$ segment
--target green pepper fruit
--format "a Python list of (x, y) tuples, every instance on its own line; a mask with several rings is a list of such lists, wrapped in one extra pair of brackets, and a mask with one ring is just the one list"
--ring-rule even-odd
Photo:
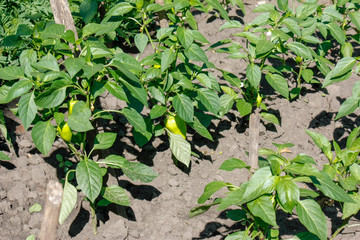
[(165, 120), (164, 123), (165, 123), (165, 127), (171, 132), (175, 134), (181, 135), (184, 139), (186, 139), (186, 135), (187, 129), (185, 121), (178, 116), (177, 115), (173, 116), (174, 115), (168, 115)]
[(68, 114), (71, 115), (73, 110), (74, 105), (78, 102), (78, 100), (72, 99), (69, 101), (68, 108)]
[(72, 138), (72, 132), (69, 126), (68, 127), (68, 123), (64, 122), (59, 126), (58, 125), (57, 129), (61, 138), (65, 140), (66, 142), (70, 142)]

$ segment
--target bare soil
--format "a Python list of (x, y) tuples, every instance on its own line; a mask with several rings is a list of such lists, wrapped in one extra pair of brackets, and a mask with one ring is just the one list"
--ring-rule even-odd
[[(124, 176), (116, 172), (109, 178), (109, 182), (116, 183), (128, 190), (131, 201), (131, 207), (117, 207), (112, 205), (97, 212), (99, 223), (98, 234), (93, 236), (89, 203), (80, 200), (84, 197), (79, 192), (78, 201), (74, 210), (64, 224), (58, 227), (58, 239), (94, 240), (99, 239), (117, 240), (122, 239), (160, 240), (223, 239), (228, 234), (238, 230), (241, 226), (226, 218), (226, 211), (220, 212), (212, 209), (200, 216), (189, 219), (189, 210), (198, 205), (197, 201), (207, 183), (218, 180), (239, 184), (246, 180), (248, 176), (245, 171), (238, 170), (227, 172), (218, 169), (224, 160), (233, 157), (248, 161), (247, 153), (249, 146), (248, 119), (240, 117), (234, 109), (222, 119), (213, 121), (209, 129), (214, 139), (213, 143), (190, 131), (187, 137), (193, 147), (193, 151), (199, 154), (200, 158), (192, 158), (191, 168), (187, 171), (177, 168), (172, 159), (166, 135), (151, 140), (142, 149), (133, 142), (130, 126), (125, 119), (118, 117), (112, 127), (118, 132), (118, 141), (115, 147), (111, 149), (112, 153), (122, 155), (129, 160), (136, 160), (151, 166), (159, 175), (157, 179), (147, 184), (132, 182)], [(0, 239), (5, 240), (24, 239), (32, 233), (38, 236), (43, 212), (29, 213), (28, 208), (37, 202), (44, 206), (46, 184), (51, 179), (59, 179), (64, 177), (55, 156), (61, 154), (65, 157), (70, 157), (65, 145), (59, 138), (55, 143), (50, 156), (44, 156), (39, 153), (32, 142), (30, 132), (21, 129), (18, 119), (7, 109), (6, 119), (15, 142), (16, 154), (11, 155), (11, 162), (0, 162)], [(341, 147), (345, 147), (345, 139), (351, 130), (359, 126), (359, 111), (337, 121), (334, 118), (342, 102), (351, 95), (351, 90), (355, 81), (360, 79), (354, 74), (351, 79), (323, 89), (318, 86), (304, 85), (301, 97), (291, 102), (274, 94), (266, 101), (271, 109), (281, 120), (280, 127), (263, 122), (260, 127), (260, 147), (273, 148), (272, 143), (285, 143), (290, 142), (296, 145), (288, 157), (294, 156), (299, 153), (304, 153), (314, 157), (319, 166), (327, 161), (305, 132), (305, 128), (325, 135), (328, 139), (338, 141)], [(199, 23), (199, 29), (211, 43), (227, 38), (236, 39), (232, 34), (238, 30), (218, 31), (224, 21), (207, 14), (195, 15)], [(242, 61), (229, 59), (224, 55), (209, 52), (209, 58), (216, 66), (242, 77), (247, 64)], [(285, 239), (305, 230), (296, 218), (283, 213), (278, 214), (281, 238)], [(341, 222), (341, 212), (335, 205), (323, 208), (328, 218), (328, 233), (334, 232)], [(254, 7), (255, 1), (246, 0), (247, 15), (243, 17), (236, 9), (231, 9), (230, 16), (248, 23), (257, 15), (251, 12)], [(100, 104), (107, 108), (114, 109), (124, 106), (114, 98), (106, 94), (100, 98)], [(336, 239), (360, 239), (360, 228), (351, 228), (343, 231)], [(356, 224), (359, 220), (360, 214), (350, 220)], [(6, 150), (5, 142), (0, 143), (1, 150)]]

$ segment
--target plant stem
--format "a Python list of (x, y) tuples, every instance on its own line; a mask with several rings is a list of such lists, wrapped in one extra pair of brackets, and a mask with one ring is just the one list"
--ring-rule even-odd
[(303, 69), (303, 64), (301, 61), (300, 66), (300, 68), (299, 73), (297, 79), (297, 84), (300, 89), (301, 84), (300, 80), (301, 82), (301, 77)]
[(333, 235), (331, 236), (329, 240), (333, 240), (344, 228), (349, 227), (353, 227), (360, 226), (360, 224), (348, 225), (348, 222), (350, 218), (347, 218), (343, 223), (341, 227), (337, 229)]
[(92, 217), (91, 215), (92, 220), (93, 232), (95, 236), (98, 232), (97, 227), (97, 220), (95, 211), (95, 207), (94, 203), (90, 202), (91, 210)]

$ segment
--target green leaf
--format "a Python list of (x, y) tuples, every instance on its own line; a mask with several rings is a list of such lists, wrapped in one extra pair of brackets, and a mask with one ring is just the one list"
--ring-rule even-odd
[(320, 207), (314, 200), (310, 199), (306, 199), (304, 200), (300, 200), (297, 205), (296, 207), (296, 211), (299, 217), (300, 222), (312, 233), (316, 235), (322, 240), (326, 240), (327, 238), (327, 225), (325, 216)]
[(65, 61), (65, 65), (66, 69), (72, 79), (79, 71), (81, 71), (85, 65), (85, 59), (83, 58), (67, 58)]
[(260, 197), (248, 203), (247, 206), (251, 212), (251, 213), (260, 218), (267, 223), (275, 227), (279, 227), (278, 226), (276, 222), (276, 217), (275, 210), (273, 206), (273, 204), (269, 196), (260, 196)]
[(284, 97), (287, 98), (289, 97), (289, 91), (287, 82), (285, 78), (278, 74), (273, 74), (269, 73), (265, 75), (265, 77), (269, 84)]
[(87, 24), (93, 19), (93, 18), (97, 13), (97, 11), (98, 5), (96, 0), (84, 0), (80, 5), (80, 14), (83, 19), (86, 25)]
[(313, 36), (307, 35), (305, 36), (302, 37), (302, 38), (304, 42), (314, 44), (320, 44), (321, 42), (322, 41), (317, 38)]
[(86, 132), (90, 130), (94, 129), (90, 121), (89, 120), (91, 116), (91, 111), (90, 109), (85, 102), (81, 101), (79, 101), (74, 105), (72, 114), (68, 117), (68, 123), (70, 128), (78, 132)]
[(37, 148), (43, 155), (47, 155), (51, 149), (52, 146), (55, 140), (56, 134), (55, 128), (54, 127), (49, 120), (45, 122), (40, 121), (35, 124), (35, 125), (32, 130), (31, 135), (34, 143)]
[(191, 46), (194, 41), (194, 38), (191, 30), (190, 29), (186, 29), (183, 27), (178, 27), (177, 30), (177, 36), (180, 42), (185, 49), (186, 50)]
[(26, 79), (22, 79), (22, 80), (17, 81), (11, 88), (8, 93), (7, 96), (6, 102), (9, 102), (16, 98), (21, 96), (27, 93), (33, 86), (33, 84), (31, 80)]
[(346, 142), (346, 148), (350, 149), (353, 145), (354, 143), (357, 139), (360, 133), (360, 127), (356, 127), (358, 128), (353, 129), (351, 133), (349, 135)]
[(107, 149), (111, 147), (114, 143), (116, 139), (117, 135), (116, 133), (108, 132), (103, 132), (105, 133), (100, 133), (96, 135), (94, 143), (94, 145), (93, 149)]
[(341, 53), (343, 56), (344, 57), (352, 57), (354, 50), (352, 44), (350, 42), (346, 42), (345, 44), (341, 46)]
[(29, 209), (30, 214), (31, 213), (36, 212), (40, 212), (42, 210), (42, 206), (38, 203), (33, 204)]
[(226, 11), (220, 3), (219, 1), (215, 0), (205, 0), (206, 2), (214, 8), (219, 11), (220, 14), (225, 20), (230, 21), (230, 20)]
[(174, 96), (172, 103), (174, 108), (180, 117), (186, 122), (193, 122), (194, 114), (194, 108), (191, 100), (187, 95), (183, 94), (176, 94), (178, 95)]
[(124, 114), (128, 121), (137, 131), (142, 132), (146, 131), (146, 124), (143, 117), (134, 109), (132, 108), (126, 108), (122, 109), (122, 111), (123, 115)]
[(109, 70), (111, 74), (115, 79), (116, 81), (120, 81), (131, 93), (134, 97), (135, 97), (143, 104), (147, 107), (148, 106), (147, 99), (147, 94), (144, 88), (141, 84), (139, 79), (131, 72), (126, 68), (126, 65), (124, 65), (120, 62), (116, 61), (112, 61), (112, 65), (116, 67), (119, 71), (125, 75), (125, 78), (119, 77), (115, 71), (111, 70)]
[(8, 66), (10, 67), (6, 67), (0, 68), (0, 79), (5, 80), (15, 80), (20, 78), (24, 78), (25, 77), (23, 69), (21, 67), (13, 66)]
[(359, 102), (360, 98), (358, 97), (354, 97), (352, 96), (345, 100), (341, 105), (339, 111), (336, 116), (335, 119), (336, 120), (352, 113), (356, 110), (359, 105)]
[(107, 12), (106, 17), (117, 16), (121, 16), (129, 12), (134, 8), (130, 3), (124, 2), (120, 2), (114, 6)]
[(283, 22), (290, 31), (295, 34), (299, 37), (301, 36), (301, 33), (300, 28), (296, 21), (290, 18), (285, 18), (283, 21)]
[(220, 96), (220, 107), (221, 105), (219, 112), (219, 116), (221, 117), (223, 116), (231, 110), (234, 104), (234, 100), (233, 97), (228, 94), (224, 94)]
[(99, 195), (101, 190), (103, 179), (103, 177), (101, 173), (101, 169), (93, 160), (89, 159), (84, 159), (77, 164), (76, 171), (76, 179), (79, 187), (82, 191), (93, 204), (94, 202)]
[(146, 47), (148, 43), (148, 38), (145, 34), (141, 33), (137, 34), (136, 33), (134, 40), (135, 44), (138, 49), (140, 53), (142, 53)]
[(35, 235), (31, 234), (32, 235), (27, 236), (26, 240), (36, 240), (36, 239)]
[(197, 117), (195, 117), (193, 122), (189, 124), (190, 126), (191, 127), (198, 133), (202, 136), (212, 141), (213, 141), (213, 139), (210, 133), (206, 127), (201, 123)]
[(161, 71), (164, 72), (174, 61), (176, 57), (176, 53), (171, 49), (166, 49), (166, 50), (162, 52), (161, 59)]
[(259, 87), (260, 82), (261, 78), (261, 72), (260, 67), (259, 67), (253, 63), (251, 63), (247, 66), (246, 71), (246, 76), (248, 79), (251, 85), (256, 89), (260, 88)]
[(50, 39), (48, 38), (55, 39), (60, 39), (63, 35), (65, 31), (65, 26), (61, 24), (50, 24), (52, 25), (47, 25), (45, 29), (41, 33), (41, 38), (45, 40), (46, 39)]
[(300, 188), (299, 191), (300, 189), (299, 193), (300, 191), (300, 197), (306, 198), (309, 197), (314, 198), (314, 199), (320, 196), (321, 195), (316, 192), (312, 190), (304, 188)]
[(109, 167), (114, 168), (120, 168), (124, 165), (127, 160), (125, 158), (118, 155), (110, 155), (105, 158), (105, 159), (97, 161), (98, 164), (105, 164)]
[[(36, 62), (37, 60), (37, 56), (36, 52), (32, 49), (28, 49), (21, 52), (19, 59), (22, 70), (24, 70), (24, 71), (27, 76), (31, 76), (31, 74), (30, 74), (33, 70), (33, 68), (31, 66), (31, 64)], [(1, 68), (0, 71), (1, 73)]]
[(0, 161), (10, 161), (11, 160), (9, 156), (7, 156), (4, 152), (0, 151)]
[(107, 90), (114, 96), (120, 100), (122, 100), (128, 102), (130, 102), (129, 101), (125, 92), (123, 88), (116, 83), (111, 81), (107, 81), (105, 85), (106, 90)]
[(65, 183), (64, 187), (63, 192), (61, 207), (59, 217), (59, 223), (62, 224), (70, 214), (74, 208), (76, 204), (77, 198), (77, 189), (70, 183), (66, 180)]
[(130, 206), (130, 201), (128, 195), (124, 189), (119, 186), (115, 185), (111, 185), (111, 186), (106, 187), (104, 192), (103, 195), (104, 198), (113, 203), (124, 206)]
[(226, 212), (226, 217), (232, 220), (233, 221), (242, 221), (247, 219), (247, 214), (245, 210), (239, 209), (232, 209), (234, 210), (230, 210)]
[(356, 11), (355, 12), (351, 12), (350, 11), (349, 16), (351, 20), (351, 24), (352, 22), (360, 32), (360, 12)]
[(186, 19), (185, 20), (189, 25), (192, 29), (196, 30), (198, 29), (196, 20), (191, 11), (189, 10), (191, 9), (188, 9), (185, 14)]
[(360, 210), (360, 197), (359, 193), (355, 193), (357, 192), (349, 194), (349, 195), (354, 201), (354, 203), (349, 202), (345, 202), (343, 208), (343, 214), (342, 219), (345, 219), (350, 217), (353, 215), (357, 214)]
[(201, 214), (205, 212), (212, 206), (219, 204), (222, 201), (220, 200), (222, 199), (219, 198), (215, 199), (213, 203), (196, 207), (190, 210), (189, 218), (191, 218)]
[(150, 115), (151, 119), (155, 119), (160, 117), (164, 115), (167, 109), (165, 106), (159, 105), (154, 105), (150, 112)]
[(196, 78), (198, 80), (206, 87), (211, 88), (212, 86), (211, 78), (206, 74), (205, 73), (201, 73), (197, 75)]
[(313, 158), (305, 154), (298, 154), (293, 160), (292, 158), (292, 162), (297, 163), (305, 163), (303, 164), (308, 163), (313, 164), (315, 165), (316, 163)]
[(200, 48), (197, 44), (193, 43), (185, 52), (185, 54), (190, 60), (194, 61), (198, 61), (206, 63), (208, 62), (208, 59), (203, 49)]
[(226, 236), (224, 240), (249, 240), (253, 239), (249, 236), (247, 231), (237, 231), (239, 232), (232, 233), (227, 236)]
[(126, 160), (121, 167), (121, 168), (125, 175), (131, 179), (133, 181), (139, 180), (144, 183), (146, 183), (150, 182), (155, 179), (158, 176), (151, 168), (144, 164), (136, 162), (130, 162)]
[(247, 39), (250, 43), (257, 44), (259, 42), (260, 38), (258, 36), (251, 32), (242, 32), (234, 34), (236, 36), (243, 37)]
[(313, 58), (311, 52), (308, 47), (301, 43), (297, 42), (291, 42), (286, 45), (288, 49), (292, 50), (296, 55), (301, 57), (305, 59), (312, 60)]
[(277, 0), (277, 4), (280, 10), (283, 11), (287, 11), (288, 9), (288, 0)]
[(84, 75), (87, 79), (91, 80), (91, 77), (98, 73), (98, 72), (102, 71), (104, 67), (103, 64), (93, 64), (91, 65), (87, 65), (83, 66), (83, 69)]
[(354, 176), (360, 183), (360, 165), (359, 165), (356, 163), (355, 163), (350, 166), (350, 170), (351, 176)]
[(310, 69), (305, 69), (303, 70), (301, 75), (304, 80), (309, 83), (310, 83), (313, 78), (313, 74), (314, 75), (312, 70)]
[(297, 204), (300, 199), (300, 193), (298, 185), (293, 181), (291, 177), (286, 176), (282, 176), (277, 183), (276, 188), (276, 193), (278, 198), (281, 205), (288, 213), (292, 213), (292, 211)]
[(313, 183), (319, 190), (323, 192), (324, 195), (330, 198), (340, 202), (354, 202), (351, 197), (347, 194), (345, 190), (333, 182), (326, 173), (322, 172), (321, 173), (321, 177), (310, 177)]
[(186, 166), (189, 167), (191, 154), (191, 147), (190, 143), (185, 140), (182, 136), (178, 134), (174, 134), (169, 131), (167, 131), (169, 138), (170, 144), (170, 148), (172, 153), (175, 157), (175, 158)]
[(118, 61), (117, 62), (117, 64), (121, 64), (124, 67), (134, 72), (141, 72), (144, 70), (141, 64), (132, 56), (128, 54), (124, 53), (119, 53), (114, 56), (114, 60)]
[(220, 109), (220, 100), (216, 92), (206, 88), (201, 88), (197, 90), (198, 96), (200, 100), (200, 101), (206, 108), (208, 110), (212, 113), (216, 115)]
[(278, 119), (275, 115), (265, 112), (263, 112), (260, 114), (263, 119), (274, 124), (280, 125), (280, 123)]
[(20, 24), (17, 29), (16, 34), (16, 35), (21, 36), (27, 36), (32, 35), (33, 32), (32, 27), (31, 29), (28, 25), (24, 24)]
[(331, 35), (342, 45), (344, 45), (346, 40), (346, 37), (343, 31), (337, 23), (333, 22), (327, 24), (327, 26), (329, 30)]
[(270, 12), (274, 10), (275, 10), (275, 6), (273, 4), (269, 3), (265, 3), (263, 4), (259, 4), (258, 7), (257, 5), (253, 11), (254, 12)]
[(248, 168), (250, 167), (246, 165), (246, 163), (239, 159), (233, 158), (231, 158), (224, 161), (219, 168), (219, 169), (227, 171), (233, 171), (235, 169), (239, 169)]
[[(221, 200), (220, 204), (217, 209), (218, 211), (223, 210), (233, 205), (239, 205), (248, 201), (254, 200), (245, 197), (244, 193), (248, 184), (250, 183), (246, 182), (242, 184), (241, 185), (239, 190), (231, 191), (226, 197)], [(245, 198), (245, 202), (244, 200)]]
[(35, 118), (37, 111), (38, 108), (34, 100), (34, 92), (32, 92), (24, 95), (20, 98), (19, 103), (18, 112), (20, 119), (22, 122), (26, 131), (28, 128)]
[(311, 130), (305, 130), (307, 134), (311, 137), (314, 142), (323, 152), (329, 160), (332, 160), (333, 155), (332, 154), (331, 149), (331, 145), (327, 138), (324, 136), (318, 133), (310, 131)]
[(250, 114), (251, 114), (252, 110), (252, 105), (249, 103), (244, 99), (238, 99), (236, 105), (239, 112), (242, 117), (244, 117)]
[(51, 108), (56, 107), (63, 103), (66, 97), (66, 89), (73, 83), (66, 80), (58, 80), (54, 81), (50, 88), (49, 88), (44, 92), (35, 98), (35, 103), (40, 107), (47, 108)]
[(276, 45), (272, 42), (268, 40), (262, 40), (262, 39), (258, 41), (256, 45), (256, 55), (260, 57), (264, 56), (265, 55), (271, 51), (274, 47)]
[(228, 185), (228, 184), (222, 181), (213, 181), (206, 185), (205, 190), (204, 188), (204, 193), (202, 194), (198, 200), (198, 203), (201, 204), (205, 203), (213, 194), (222, 188)]
[(308, 163), (301, 164), (299, 163), (294, 163), (292, 164), (287, 166), (283, 169), (287, 172), (298, 175), (313, 176), (320, 176), (320, 174), (319, 170), (312, 165)]
[(153, 86), (149, 87), (148, 89), (153, 97), (159, 102), (165, 105), (165, 96), (164, 91), (161, 90)]
[(42, 57), (42, 58), (39, 62), (31, 64), (36, 68), (45, 70), (49, 70), (58, 72), (60, 71), (59, 66), (56, 59), (52, 54), (48, 53), (46, 56)]
[(356, 60), (354, 58), (350, 57), (344, 57), (338, 61), (335, 67), (329, 72), (325, 78), (323, 85), (323, 87), (325, 87), (331, 84), (342, 81), (351, 76), (349, 74), (347, 78), (341, 78), (351, 72), (352, 69), (355, 65), (356, 64)]

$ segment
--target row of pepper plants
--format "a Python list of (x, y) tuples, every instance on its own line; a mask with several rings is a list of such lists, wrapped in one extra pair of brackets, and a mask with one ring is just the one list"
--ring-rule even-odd
[[(214, 140), (207, 129), (212, 119), (222, 117), (235, 106), (243, 118), (258, 110), (263, 120), (278, 124), (278, 118), (269, 112), (262, 99), (267, 98), (263, 91), (261, 81), (266, 81), (280, 96), (291, 100), (300, 96), (302, 82), (326, 86), (348, 79), (354, 70), (357, 75), (360, 70), (359, 57), (352, 54), (360, 41), (360, 0), (337, 1), (324, 7), (315, 0), (308, 0), (295, 6), (295, 1), (278, 0), (276, 5), (268, 3), (257, 6), (254, 11), (261, 14), (250, 23), (243, 24), (230, 18), (225, 8), (238, 6), (245, 13), (244, 3), (240, 0), (219, 1), (211, 0), (198, 0), (164, 1), (163, 6), (152, 1), (131, 0), (118, 2), (108, 1), (86, 0), (70, 4), (78, 29), (79, 39), (63, 26), (46, 20), (34, 22), (33, 15), (27, 16), (28, 20), (20, 24), (12, 34), (2, 35), (3, 66), (0, 70), (0, 103), (5, 104), (19, 98), (18, 107), (12, 110), (20, 118), (26, 130), (31, 128), (31, 135), (38, 150), (45, 155), (50, 153), (56, 137), (61, 137), (68, 146), (76, 162), (60, 160), (65, 171), (63, 202), (59, 221), (63, 222), (75, 206), (78, 190), (82, 191), (91, 205), (93, 217), (97, 208), (113, 203), (128, 206), (130, 202), (126, 191), (119, 186), (105, 186), (103, 179), (108, 173), (108, 168), (118, 168), (133, 181), (151, 182), (157, 175), (151, 168), (141, 163), (130, 161), (119, 155), (111, 154), (102, 159), (97, 159), (100, 150), (111, 149), (118, 136), (100, 123), (112, 121), (116, 114), (123, 115), (132, 126), (133, 139), (141, 148), (152, 139), (166, 133), (175, 163), (189, 167), (192, 154), (191, 145), (186, 139), (187, 126), (207, 139)], [(329, 164), (320, 171), (313, 166), (316, 162), (310, 157), (301, 155), (291, 161), (280, 154), (291, 145), (277, 145), (277, 151), (263, 149), (259, 152), (267, 157), (248, 181), (239, 186), (221, 182), (209, 183), (198, 203), (203, 203), (220, 188), (227, 186), (230, 192), (225, 198), (217, 198), (213, 203), (199, 207), (192, 211), (191, 216), (204, 212), (212, 205), (220, 204), (219, 211), (233, 205), (239, 206), (241, 210), (227, 214), (232, 219), (244, 222), (245, 230), (228, 236), (228, 239), (278, 237), (275, 211), (279, 208), (291, 214), (295, 206), (300, 220), (312, 235), (326, 240), (326, 220), (318, 204), (314, 199), (328, 197), (338, 202), (343, 206), (344, 219), (347, 220), (358, 211), (358, 141), (359, 130), (353, 130), (346, 150), (340, 150), (337, 144), (333, 143), (337, 158), (332, 158), (330, 143), (319, 134), (308, 132), (318, 146), (322, 149), (329, 160)], [(240, 40), (223, 39), (211, 44), (198, 29), (193, 9), (221, 17), (226, 21), (220, 30), (228, 28), (239, 28), (240, 32), (235, 34)], [(231, 73), (219, 68), (208, 60), (206, 51), (215, 51), (247, 63), (246, 78), (242, 79)], [(341, 105), (337, 119), (353, 112), (360, 104), (359, 84), (355, 84), (352, 96)], [(121, 109), (101, 109), (97, 100), (106, 91), (128, 105)], [(243, 161), (233, 158), (223, 163), (222, 169), (249, 168)], [(136, 47), (139, 53), (135, 58), (119, 47), (119, 43)], [(300, 190), (296, 181), (315, 185), (320, 191)], [(158, 28), (156, 16), (164, 12), (169, 26)], [(1, 129), (11, 145), (5, 125), (2, 120)], [(218, 71), (225, 81), (219, 81), (213, 73)], [(338, 48), (341, 55), (331, 56), (332, 52)], [(151, 54), (142, 54), (147, 47), (152, 49)], [(9, 160), (3, 152), (1, 160)], [(96, 221), (94, 217), (94, 230), (96, 233)]]

